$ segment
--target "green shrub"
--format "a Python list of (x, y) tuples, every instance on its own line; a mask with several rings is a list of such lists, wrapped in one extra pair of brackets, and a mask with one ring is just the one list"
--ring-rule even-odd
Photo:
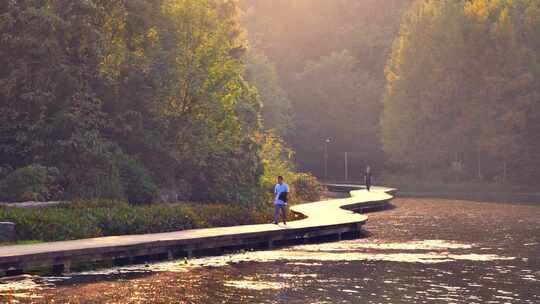
[(233, 205), (229, 204), (225, 205), (221, 204), (193, 204), (189, 209), (194, 213), (198, 215), (202, 221), (202, 224), (206, 227), (216, 227), (227, 226), (244, 225), (256, 223), (267, 223), (271, 221), (273, 213), (273, 209), (268, 208), (272, 205), (267, 205), (267, 208), (249, 208), (243, 205)]
[(299, 173), (295, 172), (293, 160), (294, 152), (286, 147), (282, 140), (271, 133), (266, 133), (263, 139), (262, 149), (260, 155), (264, 169), (264, 174), (261, 179), (261, 186), (264, 191), (264, 201), (273, 200), (273, 191), (277, 176), (283, 176), (285, 180), (291, 187), (291, 202), (296, 203), (310, 201), (316, 201), (320, 199), (323, 188), (313, 175), (305, 173)]
[(54, 207), (39, 209), (28, 209), (0, 207), (0, 221), (7, 221), (14, 222), (17, 226), (17, 235), (19, 240), (57, 241), (105, 236), (167, 232), (198, 228), (264, 223), (270, 222), (272, 213), (269, 207), (261, 209), (250, 209), (243, 207), (235, 208), (225, 204), (160, 204), (144, 206), (132, 206), (125, 202), (100, 200), (96, 201), (84, 201), (59, 205)]
[(138, 205), (151, 203), (157, 200), (159, 193), (158, 188), (146, 172), (135, 160), (124, 157), (119, 160), (120, 174), (126, 197), (130, 204)]
[(17, 240), (29, 240), (52, 241), (74, 239), (96, 237), (102, 235), (99, 227), (93, 224), (93, 218), (91, 214), (82, 214), (75, 212), (71, 212), (57, 208), (35, 209), (11, 208), (0, 208), (0, 219), (16, 223)]
[(119, 170), (115, 163), (107, 156), (94, 158), (95, 162), (91, 165), (85, 164), (80, 167), (66, 167), (62, 169), (62, 178), (66, 188), (65, 199), (69, 200), (102, 198), (113, 199), (124, 199), (124, 192), (120, 176)]
[(0, 200), (11, 201), (44, 201), (57, 198), (61, 195), (61, 189), (57, 182), (59, 174), (58, 169), (39, 165), (32, 165), (20, 168), (12, 172), (3, 179), (0, 183)]
[(277, 176), (283, 176), (286, 183), (291, 183), (296, 179), (296, 175), (293, 160), (294, 152), (290, 149), (286, 147), (282, 139), (275, 135), (269, 132), (270, 133), (265, 134), (262, 140), (262, 148), (260, 154), (264, 170), (264, 174), (261, 178), (261, 184), (265, 192), (272, 193), (276, 180)]
[(319, 182), (313, 175), (304, 173), (297, 173), (292, 183), (292, 190), (293, 195), (298, 202), (312, 202), (319, 201), (323, 190), (323, 186)]

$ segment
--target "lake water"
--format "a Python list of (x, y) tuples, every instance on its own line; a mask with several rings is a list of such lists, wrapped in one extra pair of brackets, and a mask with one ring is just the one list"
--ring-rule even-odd
[(509, 303), (540, 303), (540, 204), (490, 203), (433, 199), (395, 199), (393, 209), (370, 214), (364, 238), (330, 243), (300, 245), (271, 251), (241, 252), (222, 256), (124, 267), (72, 274), (68, 277), (50, 277), (28, 276), (0, 283), (0, 302), (23, 303), (263, 303)]

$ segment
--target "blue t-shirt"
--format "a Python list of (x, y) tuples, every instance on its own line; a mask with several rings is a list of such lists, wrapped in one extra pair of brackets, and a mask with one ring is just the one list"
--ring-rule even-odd
[(285, 202), (280, 199), (279, 198), (281, 193), (284, 192), (289, 192), (289, 188), (287, 184), (283, 183), (284, 184), (276, 184), (274, 194), (275, 192), (275, 199), (274, 203), (277, 205), (283, 205), (288, 203), (286, 202)]

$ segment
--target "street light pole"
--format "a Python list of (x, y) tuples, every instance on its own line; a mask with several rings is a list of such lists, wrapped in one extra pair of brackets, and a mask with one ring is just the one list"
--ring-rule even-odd
[(324, 175), (325, 181), (328, 181), (328, 145), (331, 141), (331, 138), (326, 138), (324, 142), (325, 143), (324, 148)]
[(348, 152), (345, 152), (345, 181), (348, 181), (349, 177), (348, 179)]

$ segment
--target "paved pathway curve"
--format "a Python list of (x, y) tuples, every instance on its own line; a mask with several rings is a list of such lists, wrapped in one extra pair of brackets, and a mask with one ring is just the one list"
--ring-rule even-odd
[(394, 189), (376, 187), (370, 192), (363, 190), (350, 191), (352, 197), (297, 205), (291, 207), (292, 211), (306, 215), (304, 219), (290, 222), (286, 225), (263, 224), (187, 230), (175, 232), (140, 235), (115, 236), (27, 245), (17, 245), (0, 247), (0, 271), (13, 271), (18, 272), (29, 267), (60, 266), (69, 268), (71, 262), (99, 261), (150, 255), (167, 254), (171, 258), (177, 256), (180, 251), (190, 255), (197, 250), (244, 246), (266, 243), (271, 247), (274, 241), (313, 237), (357, 231), (369, 218), (365, 215), (349, 211), (375, 207), (385, 204), (391, 200)]

